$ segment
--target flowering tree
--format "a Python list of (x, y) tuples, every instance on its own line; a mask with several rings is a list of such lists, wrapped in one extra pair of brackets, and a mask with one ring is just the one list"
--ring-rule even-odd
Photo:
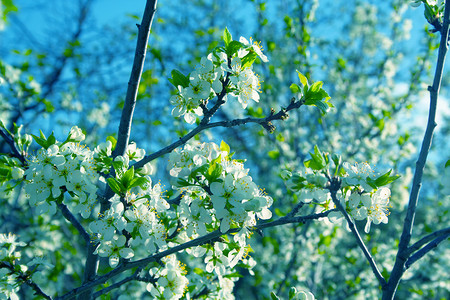
[[(372, 224), (386, 223), (390, 220), (391, 192), (389, 186), (399, 178), (392, 170), (376, 171), (368, 162), (350, 163), (344, 155), (322, 151), (317, 144), (301, 163), (286, 163), (279, 172), (285, 193), (294, 201), (281, 212), (277, 204), (278, 199), (259, 187), (244, 163), (226, 142), (193, 142), (200, 134), (211, 128), (241, 128), (250, 123), (257, 123), (269, 134), (276, 132), (275, 122), (285, 122), (289, 116), (316, 107), (320, 113), (314, 121), (324, 124), (331, 110), (340, 108), (323, 88), (323, 82), (311, 80), (308, 69), (296, 71), (296, 81), (288, 84), (290, 97), (278, 110), (272, 109), (265, 115), (252, 108), (252, 103), (261, 101), (261, 106), (265, 107), (260, 78), (255, 72), (255, 64), (270, 62), (259, 43), (242, 37), (235, 41), (227, 28), (223, 31), (221, 43), (211, 49), (187, 76), (179, 70), (172, 70), (170, 81), (176, 90), (168, 101), (172, 106), (171, 115), (193, 126), (177, 140), (149, 154), (130, 140), (132, 121), (137, 101), (152, 21), (156, 10), (156, 1), (148, 0), (138, 31), (134, 60), (116, 138), (108, 136), (104, 142), (87, 147), (84, 143), (87, 133), (75, 125), (61, 142), (53, 134), (28, 135), (16, 124), (1, 124), (0, 133), (10, 148), (9, 153), (1, 156), (1, 188), (4, 205), (13, 208), (19, 203), (29, 212), (28, 228), (18, 237), (14, 235), (20, 222), (9, 220), (12, 229), (0, 236), (1, 251), (0, 264), (2, 297), (12, 299), (33, 294), (48, 299), (97, 298), (116, 291), (120, 299), (143, 297), (162, 299), (199, 298), (233, 299), (233, 289), (244, 269), (252, 275), (257, 269), (257, 262), (250, 253), (263, 256), (261, 245), (251, 245), (257, 235), (267, 235), (276, 227), (281, 238), (284, 229), (291, 224), (306, 231), (309, 224), (316, 223), (317, 236), (326, 239), (320, 228), (333, 228), (334, 232), (349, 232), (365, 259), (365, 265), (380, 288), (371, 292), (386, 299), (392, 299), (406, 270), (449, 237), (450, 228), (441, 228), (423, 236), (414, 243), (410, 242), (421, 182), (435, 124), (436, 105), (447, 46), (450, 7), (424, 1), (426, 19), (441, 35), (437, 66), (433, 84), (429, 89), (430, 101), (429, 119), (416, 167), (401, 235), (390, 271), (381, 271), (358, 229), (356, 221), (365, 220), (364, 234), (371, 233)], [(171, 189), (165, 192), (159, 182), (154, 181), (152, 160), (167, 155)], [(20, 80), (10, 65), (2, 64), (2, 83), (13, 89)], [(293, 285), (288, 294), (290, 299), (315, 299), (310, 290), (298, 291)], [(40, 92), (31, 79), (22, 89), (38, 99)], [(248, 111), (248, 117), (233, 117), (227, 110), (228, 106)], [(283, 284), (277, 290), (262, 296), (276, 299)], [(223, 110), (228, 116), (220, 121), (212, 121)], [(273, 159), (282, 156), (282, 151), (268, 152)], [(67, 285), (67, 278), (77, 282)], [(305, 213), (307, 206), (313, 209)], [(268, 93), (269, 87), (262, 87)]]

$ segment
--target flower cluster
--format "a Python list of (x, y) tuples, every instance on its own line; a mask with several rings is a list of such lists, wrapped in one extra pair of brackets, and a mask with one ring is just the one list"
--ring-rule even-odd
[[(231, 159), (228, 146), (223, 141), (221, 147), (214, 143), (206, 143), (191, 145), (186, 145), (184, 149), (173, 151), (170, 156), (169, 163), (170, 174), (178, 179), (173, 185), (183, 193), (181, 202), (182, 214), (188, 223), (198, 224), (200, 219), (205, 220), (213, 220), (212, 224), (220, 225), (221, 232), (226, 233), (231, 227), (244, 226), (252, 226), (256, 224), (256, 217), (263, 219), (268, 219), (272, 216), (269, 209), (273, 200), (261, 191), (252, 180), (241, 161)], [(203, 225), (194, 225), (202, 232), (204, 232)], [(196, 229), (190, 233), (196, 233)]]
[(236, 98), (243, 108), (247, 107), (249, 101), (259, 102), (260, 81), (257, 75), (252, 71), (252, 64), (258, 55), (262, 61), (267, 62), (267, 58), (262, 52), (261, 46), (257, 43), (241, 37), (239, 42), (234, 41), (233, 47), (217, 48), (210, 54), (201, 58), (199, 65), (196, 66), (194, 71), (187, 77), (177, 71), (172, 72), (172, 82), (177, 89), (177, 93), (170, 98), (170, 103), (175, 106), (172, 111), (172, 115), (176, 117), (183, 116), (185, 121), (190, 124), (194, 123), (197, 117), (202, 116), (208, 101), (220, 95), (225, 102), (227, 93)]
[(173, 184), (174, 189), (178, 189), (182, 195), (178, 211), (181, 223), (185, 226), (186, 240), (192, 239), (218, 229), (224, 234), (232, 228), (241, 228), (232, 239), (222, 243), (218, 241), (212, 245), (200, 246), (189, 252), (196, 257), (204, 257), (207, 272), (215, 272), (220, 278), (225, 275), (227, 270), (234, 267), (238, 262), (244, 258), (248, 251), (247, 239), (250, 235), (249, 227), (256, 225), (256, 219), (270, 219), (272, 214), (269, 208), (274, 200), (263, 193), (252, 180), (241, 161), (231, 159), (228, 146), (223, 141), (220, 147), (214, 143), (200, 143), (192, 145), (186, 145), (183, 149), (173, 151), (170, 156), (169, 163), (170, 174), (177, 179)]
[(166, 230), (157, 213), (163, 213), (169, 208), (169, 204), (162, 196), (161, 188), (159, 184), (152, 185), (152, 181), (148, 174), (152, 172), (151, 164), (148, 164), (134, 172), (134, 168), (129, 166), (131, 160), (140, 161), (145, 155), (145, 151), (136, 147), (136, 143), (130, 143), (127, 147), (124, 156), (117, 156), (113, 163), (107, 158), (111, 154), (110, 141), (96, 147), (98, 161), (103, 163), (102, 169), (108, 169), (112, 164), (115, 172), (115, 178), (108, 178), (109, 185), (116, 194), (111, 198), (109, 208), (99, 215), (99, 219), (92, 222), (89, 227), (95, 235), (95, 239), (98, 243), (95, 253), (102, 257), (108, 257), (110, 266), (115, 268), (121, 259), (131, 259), (134, 255), (134, 249), (142, 246), (151, 254), (166, 246)]
[(150, 283), (147, 285), (147, 289), (155, 299), (180, 299), (186, 291), (189, 280), (185, 276), (187, 272), (184, 265), (176, 259), (176, 255), (169, 255), (162, 260), (164, 264), (164, 268), (152, 268), (149, 272), (151, 276), (157, 279), (156, 283)]
[[(27, 267), (23, 265), (19, 265), (15, 262), (21, 258), (21, 252), (17, 251), (16, 252), (16, 248), (26, 246), (24, 242), (16, 242), (16, 236), (11, 234), (0, 234), (0, 300), (1, 299), (19, 299), (17, 293), (19, 289), (19, 285), (16, 283), (17, 281), (18, 272), (25, 272), (27, 269)], [(12, 268), (15, 272), (17, 268), (17, 273), (13, 272), (10, 268)], [(4, 298), (1, 295), (7, 296)]]
[(168, 204), (161, 196), (161, 189), (158, 183), (152, 187), (150, 182), (145, 189), (141, 189), (138, 194), (131, 193), (122, 198), (117, 195), (110, 199), (111, 204), (110, 208), (103, 213), (98, 220), (94, 221), (89, 225), (92, 232), (96, 233), (96, 239), (99, 244), (95, 252), (102, 257), (108, 257), (110, 266), (115, 267), (119, 262), (120, 258), (128, 259), (134, 257), (134, 250), (140, 247), (145, 248), (149, 255), (153, 254), (159, 249), (165, 249), (167, 233), (165, 227), (157, 214), (163, 212), (169, 208)]
[[(364, 232), (368, 233), (370, 229), (371, 223), (378, 224), (388, 222), (390, 189), (385, 186), (399, 177), (397, 176), (390, 176), (391, 171), (384, 174), (380, 174), (374, 171), (370, 165), (366, 162), (352, 165), (347, 162), (341, 163), (339, 158), (335, 155), (331, 159), (329, 154), (323, 153), (316, 147), (315, 152), (311, 154), (312, 159), (305, 162), (305, 167), (302, 171), (298, 171), (293, 174), (289, 170), (284, 170), (281, 175), (285, 182), (288, 189), (296, 194), (298, 200), (304, 203), (309, 203), (313, 201), (328, 210), (335, 207), (328, 184), (333, 168), (335, 175), (341, 179), (340, 189), (336, 193), (339, 202), (343, 206), (350, 217), (356, 220), (367, 220)], [(328, 214), (328, 219), (334, 223), (343, 221), (343, 215), (337, 211), (333, 211)], [(333, 160), (334, 168), (330, 165)]]
[(97, 188), (96, 184), (98, 177), (92, 151), (78, 143), (84, 140), (85, 136), (77, 126), (72, 128), (66, 141), (62, 143), (57, 142), (52, 135), (48, 139), (35, 137), (36, 141), (44, 145), (29, 161), (27, 170), (25, 172), (26, 183), (25, 190), (29, 197), (29, 201), (30, 205), (38, 207), (40, 212), (47, 212), (53, 215), (56, 211), (56, 201), (63, 202), (65, 191), (72, 199), (70, 202), (74, 204), (74, 212), (79, 213), (85, 218), (89, 217), (92, 209), (96, 201), (96, 196)]

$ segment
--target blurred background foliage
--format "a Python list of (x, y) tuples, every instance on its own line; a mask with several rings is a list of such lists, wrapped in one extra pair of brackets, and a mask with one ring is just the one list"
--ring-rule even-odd
[[(203, 56), (221, 43), (221, 35), (226, 25), (236, 40), (240, 35), (260, 42), (270, 62), (253, 66), (262, 81), (261, 100), (244, 110), (230, 102), (215, 116), (215, 120), (229, 120), (246, 116), (261, 117), (288, 105), (291, 98), (290, 84), (297, 81), (296, 69), (315, 81), (322, 80), (335, 108), (324, 117), (314, 108), (294, 110), (287, 121), (275, 123), (276, 130), (272, 135), (257, 124), (202, 132), (196, 139), (228, 142), (236, 158), (245, 158), (253, 178), (274, 200), (274, 216), (284, 216), (298, 202), (297, 195), (287, 193), (279, 176), (281, 169), (298, 170), (316, 143), (322, 150), (339, 154), (348, 162), (368, 162), (378, 170), (391, 168), (403, 177), (392, 185), (391, 212), (388, 224), (374, 227), (364, 240), (385, 275), (391, 270), (395, 257), (417, 153), (423, 133), (428, 104), (427, 86), (431, 83), (437, 51), (439, 35), (430, 33), (420, 8), (414, 9), (404, 0), (375, 1), (285, 0), (280, 1), (246, 0), (205, 0), (183, 1), (160, 1), (151, 32), (145, 68), (140, 86), (131, 139), (148, 153), (158, 150), (188, 132), (191, 126), (172, 117), (169, 99), (174, 90), (167, 79), (174, 67), (187, 75)], [(0, 119), (11, 129), (14, 123), (24, 125), (23, 131), (36, 134), (40, 128), (48, 135), (52, 131), (61, 136), (76, 124), (87, 133), (87, 143), (93, 147), (110, 135), (116, 135), (133, 56), (137, 31), (135, 24), (140, 22), (144, 1), (123, 2), (119, 1), (10, 1), (3, 1), (0, 39)], [(254, 277), (244, 271), (235, 286), (237, 299), (268, 299), (272, 290), (285, 297), (291, 286), (309, 290), (319, 299), (376, 299), (381, 294), (376, 280), (352, 236), (347, 231), (324, 220), (267, 229), (262, 236), (254, 236), (251, 255), (257, 262)], [(73, 256), (83, 259), (82, 246), (74, 249), (70, 246), (76, 234), (64, 221), (48, 220), (20, 207), (26, 204), (20, 192), (14, 200), (3, 201), (0, 216), (0, 232), (26, 232), (41, 252), (52, 251), (56, 268), (47, 276), (54, 289), (70, 290), (71, 286), (62, 287), (61, 278), (69, 278), (73, 286), (79, 285), (80, 264), (62, 264)], [(413, 241), (449, 224), (449, 177), (444, 176), (444, 164), (450, 157), (448, 138), (450, 113), (448, 96), (449, 76), (444, 73), (444, 85), (441, 91), (438, 125), (421, 195)], [(444, 244), (407, 271), (397, 293), (398, 299), (448, 299), (450, 294), (448, 274), (450, 253)], [(155, 162), (154, 182), (161, 180), (170, 191), (170, 182), (164, 157)], [(51, 243), (61, 239), (69, 253), (55, 252)], [(323, 209), (313, 204), (303, 206), (300, 215)], [(8, 146), (0, 139), (0, 152), (8, 152)], [(38, 226), (49, 227), (43, 233)]]

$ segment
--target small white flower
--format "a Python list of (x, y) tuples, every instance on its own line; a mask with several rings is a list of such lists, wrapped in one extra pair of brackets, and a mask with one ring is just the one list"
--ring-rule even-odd
[(12, 178), (16, 180), (22, 179), (24, 175), (24, 171), (23, 169), (18, 167), (14, 167), (13, 169), (12, 167), (11, 174)]
[(127, 156), (128, 154), (129, 160), (133, 160), (138, 161), (142, 159), (145, 155), (145, 151), (144, 149), (140, 149), (136, 147), (136, 143), (132, 142), (134, 143), (130, 143), (127, 147), (126, 152)]
[(389, 207), (392, 207), (389, 205), (390, 189), (386, 187), (380, 187), (372, 196), (372, 202), (370, 207), (367, 207), (367, 222), (365, 227), (365, 231), (367, 234), (370, 230), (371, 221), (375, 224), (388, 223)]
[(204, 100), (208, 98), (211, 92), (211, 88), (210, 84), (206, 81), (201, 79), (201, 78), (197, 76), (195, 77), (191, 77), (189, 86), (186, 90), (186, 97), (191, 98), (195, 100)]
[(84, 140), (85, 138), (85, 136), (80, 128), (76, 126), (73, 126), (70, 131), (69, 135), (69, 139), (73, 141), (79, 142)]
[[(266, 56), (262, 53), (262, 48), (260, 44), (256, 42), (253, 41), (251, 37), (249, 42), (245, 37), (240, 37), (239, 41), (244, 44), (244, 45), (249, 46), (249, 50), (253, 51), (260, 57), (263, 62), (268, 62), (268, 60)], [(239, 57), (241, 57), (245, 56), (247, 53), (243, 52), (245, 53), (240, 54), (243, 55)]]

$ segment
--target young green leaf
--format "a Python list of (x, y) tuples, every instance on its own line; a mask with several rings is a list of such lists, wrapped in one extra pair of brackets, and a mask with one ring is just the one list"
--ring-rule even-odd
[(117, 140), (112, 136), (108, 136), (106, 139), (106, 140), (111, 142), (112, 146), (112, 150), (114, 150), (116, 146), (117, 142)]
[(297, 291), (295, 287), (291, 287), (291, 289), (289, 291), (289, 299), (291, 300), (292, 298), (293, 300), (296, 295), (297, 295)]
[(128, 188), (130, 189), (138, 186), (142, 187), (149, 182), (147, 178), (143, 177), (137, 177), (133, 179), (132, 180), (130, 183)]
[(189, 86), (189, 78), (183, 74), (179, 71), (175, 69), (171, 71), (172, 78), (168, 80), (176, 87), (181, 86), (185, 88)]
[(300, 81), (304, 87), (309, 87), (307, 78), (300, 72), (297, 70), (296, 70)]
[(47, 142), (47, 147), (51, 146), (51, 145), (55, 144), (56, 140), (56, 139), (53, 132), (52, 132), (50, 136), (48, 137)]
[(38, 144), (44, 148), (45, 149), (47, 149), (48, 148), (46, 139), (41, 138), (36, 136), (36, 135), (31, 134), (32, 138), (33, 137), (37, 144)]
[(280, 300), (280, 299), (274, 292), (271, 292), (270, 296), (271, 294), (271, 299), (274, 300)]
[(315, 145), (314, 148), (314, 153), (312, 153), (310, 152), (311, 159), (304, 162), (305, 167), (308, 167), (314, 170), (321, 170), (326, 166), (326, 162), (324, 157), (317, 145)]
[(293, 94), (299, 93), (301, 90), (301, 89), (297, 84), (293, 83), (290, 85), (290, 89)]
[(244, 47), (244, 46), (245, 45), (238, 41), (231, 41), (226, 48), (226, 54), (230, 57), (234, 55), (240, 49)]
[(128, 191), (130, 187), (129, 186), (134, 177), (134, 168), (133, 166), (125, 172), (121, 178), (120, 181), (124, 187), (125, 187)]
[(226, 46), (230, 45), (229, 44), (232, 40), (232, 36), (230, 32), (229, 32), (227, 28), (226, 27), (223, 34), (223, 38), (225, 45)]
[(257, 54), (253, 52), (249, 52), (248, 54), (244, 56), (241, 60), (241, 64), (243, 69), (250, 67), (253, 64), (257, 57)]
[(220, 150), (222, 151), (226, 151), (224, 152), (230, 153), (230, 148), (228, 144), (222, 140), (220, 146)]
[(115, 178), (109, 177), (111, 178), (107, 178), (107, 180), (108, 184), (113, 192), (119, 195), (123, 193), (122, 192), (118, 182)]

